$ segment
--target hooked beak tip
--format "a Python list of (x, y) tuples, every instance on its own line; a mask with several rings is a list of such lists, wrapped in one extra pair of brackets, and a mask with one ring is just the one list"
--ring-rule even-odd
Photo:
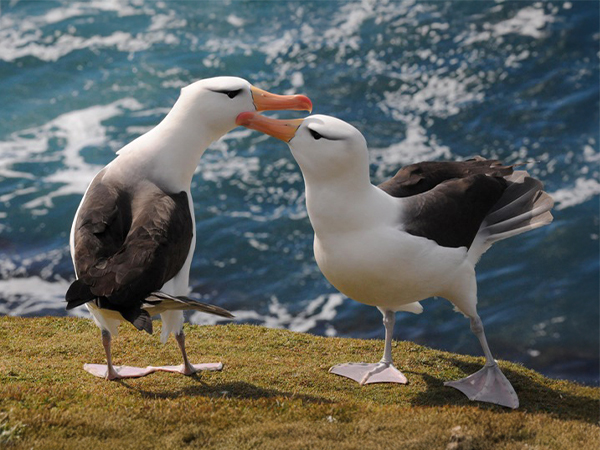
[(303, 104), (303, 109), (301, 110), (305, 110), (309, 112), (309, 114), (313, 112), (312, 111), (313, 107), (312, 102), (307, 96), (303, 95), (298, 95), (298, 99), (301, 104)]
[(236, 121), (236, 125), (241, 126), (245, 126), (249, 125), (255, 113), (253, 112), (242, 112), (237, 116)]

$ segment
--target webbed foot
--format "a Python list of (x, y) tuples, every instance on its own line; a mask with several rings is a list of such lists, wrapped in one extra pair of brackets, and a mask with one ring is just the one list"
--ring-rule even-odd
[(380, 362), (378, 363), (348, 363), (336, 365), (330, 368), (329, 372), (338, 375), (353, 379), (362, 385), (376, 383), (392, 383), (407, 384), (407, 379), (393, 364), (389, 363)]
[(114, 366), (111, 371), (107, 365), (95, 364), (85, 364), (83, 369), (95, 376), (109, 380), (114, 380), (126, 378), (137, 378), (145, 376), (153, 372), (150, 367), (142, 368), (127, 366)]
[(167, 372), (180, 373), (187, 376), (190, 376), (202, 371), (219, 371), (223, 369), (223, 364), (220, 362), (218, 363), (189, 364), (183, 364), (176, 366), (166, 366), (150, 367), (156, 371), (163, 371)]
[(501, 371), (497, 364), (483, 366), (481, 370), (461, 380), (445, 382), (444, 385), (458, 389), (462, 392), (471, 400), (491, 403), (515, 409), (519, 407), (519, 399), (511, 384)]
[(145, 368), (141, 368), (128, 366), (114, 366), (112, 372), (107, 365), (95, 364), (85, 364), (83, 369), (95, 376), (109, 380), (114, 380), (128, 378), (137, 378), (145, 376), (155, 372), (160, 371), (179, 373), (189, 376), (201, 371), (220, 371), (223, 367), (223, 363), (217, 363), (191, 364), (187, 365), (183, 364), (176, 366), (149, 366)]

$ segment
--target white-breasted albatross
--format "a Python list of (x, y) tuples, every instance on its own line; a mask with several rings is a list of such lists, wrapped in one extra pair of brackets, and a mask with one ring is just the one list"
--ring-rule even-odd
[[(111, 379), (142, 376), (157, 370), (174, 371), (189, 375), (199, 370), (220, 370), (222, 364), (191, 365), (186, 354), (183, 327), (183, 310), (192, 309), (232, 318), (227, 310), (189, 299), (189, 273), (196, 242), (195, 221), (190, 190), (192, 177), (206, 148), (236, 126), (236, 117), (243, 111), (282, 110), (312, 110), (309, 98), (299, 95), (280, 96), (258, 89), (245, 80), (237, 77), (217, 77), (198, 81), (182, 89), (180, 97), (165, 118), (154, 128), (122, 148), (115, 159), (97, 174), (89, 186), (77, 210), (71, 231), (70, 246), (77, 279), (66, 292), (67, 310), (85, 304), (100, 328), (107, 361), (106, 365), (85, 364), (84, 368), (94, 375)], [(160, 313), (162, 320), (161, 342), (166, 342), (170, 333), (174, 334), (183, 356), (183, 365), (140, 368), (124, 366), (113, 367), (111, 356), (111, 336), (116, 336), (119, 323), (126, 319), (138, 329), (152, 333), (152, 316)]]
[(460, 390), (473, 400), (495, 403), (513, 408), (518, 407), (518, 397), (491, 354), (476, 307), (477, 297), (475, 266), (484, 252), (495, 242), (551, 223), (553, 200), (543, 190), (542, 183), (521, 170), (479, 157), (463, 162), (424, 162), (404, 167), (391, 179), (376, 187), (370, 183), (368, 150), (365, 139), (356, 128), (336, 118), (320, 115), (289, 121), (269, 119), (253, 112), (240, 114), (236, 123), (271, 135), (287, 142), (305, 180), (307, 212), (314, 230), (314, 252), (317, 263), (324, 276), (341, 292), (354, 300), (377, 307), (384, 315), (385, 347), (382, 360), (375, 364), (351, 363), (331, 367), (332, 373), (348, 377), (362, 384), (381, 382), (406, 383), (406, 378), (392, 363), (391, 345), (396, 311), (422, 312), (419, 300), (439, 296), (447, 299), (470, 320), (472, 332), (478, 337), (486, 358), (486, 364), (482, 370), (464, 379), (445, 383)]

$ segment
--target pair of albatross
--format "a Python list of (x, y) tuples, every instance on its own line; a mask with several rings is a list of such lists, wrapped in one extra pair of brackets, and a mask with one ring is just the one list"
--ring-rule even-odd
[[(491, 355), (477, 310), (475, 266), (482, 254), (495, 242), (550, 223), (552, 200), (542, 189), (542, 183), (497, 161), (478, 158), (462, 162), (426, 162), (402, 168), (392, 179), (376, 187), (370, 183), (367, 145), (359, 130), (338, 119), (320, 114), (290, 121), (265, 118), (256, 111), (281, 109), (312, 110), (309, 98), (302, 96), (277, 96), (259, 90), (239, 78), (221, 77), (195, 83), (182, 90), (182, 95), (166, 118), (155, 128), (122, 149), (118, 157), (97, 175), (85, 194), (74, 221), (71, 236), (71, 247), (77, 278), (66, 294), (68, 309), (85, 303), (101, 330), (108, 365), (85, 365), (87, 371), (109, 379), (142, 376), (157, 370), (177, 371), (188, 375), (200, 370), (220, 370), (221, 364), (191, 365), (185, 353), (182, 310), (193, 309), (229, 317), (228, 311), (187, 298), (189, 271), (195, 245), (194, 222), (190, 191), (192, 174), (208, 144), (239, 124), (263, 132), (287, 142), (304, 175), (308, 215), (315, 232), (314, 251), (319, 268), (336, 288), (354, 300), (378, 307), (384, 316), (385, 344), (383, 359), (376, 364), (352, 363), (335, 366), (330, 371), (365, 384), (380, 382), (406, 383), (406, 378), (392, 363), (391, 344), (396, 311), (422, 312), (419, 301), (434, 296), (445, 297), (471, 320), (471, 329), (478, 337), (487, 360), (482, 370), (462, 380), (445, 383), (464, 392), (469, 398), (516, 408), (519, 398)], [(151, 333), (151, 316), (160, 313), (163, 321), (162, 342), (173, 332), (180, 347), (184, 365), (140, 368), (112, 366), (109, 342), (123, 319)]]
[(461, 380), (444, 383), (461, 391), (470, 399), (518, 408), (518, 396), (492, 356), (477, 309), (476, 264), (493, 243), (551, 223), (553, 200), (543, 189), (543, 184), (524, 171), (479, 157), (460, 162), (424, 162), (401, 168), (394, 177), (378, 186), (370, 183), (368, 150), (364, 137), (355, 127), (334, 117), (315, 115), (302, 119), (285, 121), (267, 118), (253, 111), (238, 115), (237, 124), (262, 132), (287, 142), (302, 172), (305, 183), (307, 212), (314, 231), (314, 255), (319, 268), (331, 284), (348, 297), (365, 304), (375, 306), (382, 312), (385, 331), (385, 345), (382, 359), (375, 364), (350, 363), (333, 366), (329, 372), (353, 379), (361, 384), (384, 382), (407, 383), (405, 376), (393, 365), (391, 347), (396, 311), (423, 312), (419, 301), (436, 296), (445, 298), (470, 320), (471, 329), (480, 341), (486, 360), (485, 366), (479, 371)]

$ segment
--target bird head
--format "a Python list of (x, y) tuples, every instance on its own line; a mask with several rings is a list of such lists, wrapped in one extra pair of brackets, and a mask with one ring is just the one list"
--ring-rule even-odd
[(368, 177), (368, 152), (365, 138), (354, 126), (334, 117), (323, 115), (312, 115), (304, 119), (286, 120), (279, 120), (266, 117), (254, 112), (244, 112), (237, 117), (237, 124), (262, 132), (287, 142), (306, 179), (309, 180), (332, 181), (339, 178), (359, 177), (364, 180), (365, 172)]
[(181, 111), (189, 118), (203, 124), (205, 128), (211, 131), (212, 137), (216, 139), (236, 127), (236, 118), (240, 113), (249, 111), (286, 110), (312, 110), (312, 104), (308, 97), (301, 95), (278, 95), (265, 91), (254, 86), (244, 79), (236, 77), (216, 77), (197, 81), (183, 88), (177, 105)]

